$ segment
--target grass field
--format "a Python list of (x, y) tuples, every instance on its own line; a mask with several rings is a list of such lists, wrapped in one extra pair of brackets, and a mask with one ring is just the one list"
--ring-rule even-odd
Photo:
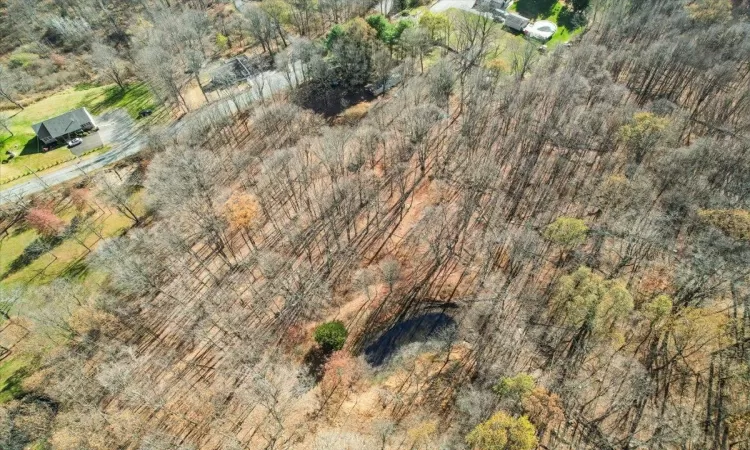
[(129, 85), (125, 91), (122, 91), (115, 85), (106, 86), (92, 92), (83, 99), (83, 105), (89, 107), (89, 111), (94, 115), (99, 115), (109, 110), (121, 108), (127, 111), (132, 118), (137, 118), (138, 112), (144, 109), (155, 109), (156, 105), (152, 95), (146, 84), (142, 83)]
[(10, 120), (10, 129), (13, 134), (12, 138), (7, 132), (0, 134), (0, 159), (6, 159), (6, 151), (12, 151), (18, 156), (0, 167), (0, 184), (29, 172), (42, 170), (73, 158), (72, 153), (65, 147), (58, 148), (45, 153), (41, 153), (41, 147), (35, 138), (31, 125), (79, 107), (86, 107), (94, 115), (100, 115), (109, 110), (120, 108), (124, 109), (134, 118), (140, 110), (155, 107), (153, 96), (145, 84), (140, 83), (129, 86), (124, 92), (114, 85), (100, 86), (82, 85), (64, 90), (34, 103), (12, 116)]
[(12, 357), (0, 363), (0, 405), (15, 398), (22, 393), (21, 382), (29, 372), (29, 368), (32, 362), (31, 358), (27, 357)]
[[(20, 227), (10, 232), (11, 236), (0, 241), (0, 287), (13, 285), (17, 283), (26, 284), (43, 284), (51, 281), (59, 277), (80, 278), (84, 271), (79, 261), (89, 253), (86, 247), (93, 248), (100, 239), (90, 228), (85, 227), (73, 235), (51, 245), (51, 249), (34, 258), (29, 264), (25, 265), (18, 270), (11, 270), (14, 263), (38, 237), (37, 233), (33, 230)], [(110, 237), (115, 235), (132, 225), (130, 220), (110, 207), (108, 214), (93, 220), (91, 225), (102, 237)], [(75, 215), (72, 211), (67, 211), (60, 216), (69, 223)]]
[[(101, 203), (94, 209), (98, 212), (89, 219), (88, 226), (83, 226), (78, 231), (55, 242), (50, 249), (34, 257), (29, 263), (10, 271), (14, 263), (39, 237), (35, 231), (22, 225), (9, 230), (9, 236), (0, 241), (0, 289), (11, 288), (18, 285), (32, 287), (46, 284), (58, 278), (65, 278), (81, 284), (85, 289), (94, 290), (103, 282), (104, 274), (96, 270), (90, 270), (86, 258), (93, 249), (100, 243), (101, 239), (116, 236), (132, 226), (132, 221), (114, 209)], [(34, 370), (36, 362), (34, 355), (22, 351), (13, 353), (0, 364), (0, 405), (24, 394), (21, 382)], [(23, 321), (30, 310), (44, 309), (45, 305), (32, 303), (25, 297), (11, 312), (11, 317), (19, 317)], [(58, 216), (68, 224), (77, 216), (81, 217), (87, 214), (77, 212), (71, 205), (58, 212)], [(141, 193), (137, 192), (133, 197), (134, 208), (138, 213), (143, 213)], [(0, 319), (0, 329), (4, 325)], [(106, 211), (103, 215), (100, 210)]]

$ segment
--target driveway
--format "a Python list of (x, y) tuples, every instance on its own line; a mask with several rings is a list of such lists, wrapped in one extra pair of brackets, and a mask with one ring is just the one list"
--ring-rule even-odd
[(464, 10), (472, 12), (478, 12), (472, 9), (475, 3), (475, 0), (439, 0), (429, 9), (433, 12), (443, 12), (447, 10), (452, 8)]
[[(58, 184), (66, 182), (109, 165), (117, 161), (138, 153), (145, 145), (146, 139), (140, 132), (134, 121), (124, 110), (118, 109), (106, 113), (97, 119), (99, 127), (98, 137), (105, 143), (112, 146), (111, 150), (95, 157), (78, 161), (73, 165), (65, 166), (54, 172), (36, 177), (28, 181), (0, 191), (0, 205), (11, 201), (15, 201), (27, 195), (42, 191)], [(268, 97), (279, 91), (284, 91), (289, 87), (283, 72), (271, 70), (260, 74), (248, 81), (252, 88), (247, 94), (251, 100), (256, 100), (260, 97)], [(181, 127), (183, 122), (178, 121), (169, 126), (175, 132)], [(297, 78), (301, 80), (301, 68), (298, 64), (295, 68), (290, 67), (290, 73), (293, 68), (297, 73)]]
[[(110, 151), (92, 158), (77, 161), (75, 164), (66, 166), (54, 172), (34, 178), (26, 182), (7, 189), (0, 192), (0, 204), (20, 199), (26, 195), (41, 191), (57, 184), (63, 183), (99, 169), (119, 160), (135, 154), (140, 151), (144, 144), (145, 140), (135, 127), (134, 122), (124, 110), (113, 110), (98, 118), (99, 131), (96, 135), (100, 142), (105, 142), (113, 147)], [(71, 150), (83, 147), (83, 143)]]
[(138, 133), (135, 121), (123, 110), (117, 110), (109, 111), (98, 118), (99, 134), (105, 143), (114, 147), (127, 143)]
[(88, 151), (93, 150), (100, 147), (104, 145), (102, 138), (99, 133), (100, 132), (96, 132), (82, 138), (82, 143), (74, 147), (70, 148), (71, 153), (72, 153), (76, 156), (80, 156)]

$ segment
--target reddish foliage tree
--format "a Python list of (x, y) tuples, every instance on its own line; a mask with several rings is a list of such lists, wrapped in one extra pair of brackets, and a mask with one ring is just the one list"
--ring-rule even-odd
[(356, 359), (353, 358), (344, 351), (335, 351), (329, 358), (324, 367), (324, 374), (320, 384), (324, 407), (331, 400), (336, 403), (345, 399), (347, 394), (362, 376), (362, 370)]
[(81, 211), (85, 209), (88, 203), (90, 197), (90, 193), (89, 189), (85, 188), (79, 188), (71, 191), (70, 195), (70, 199), (77, 211)]
[(64, 229), (65, 225), (64, 221), (55, 215), (51, 209), (43, 208), (32, 208), (27, 214), (25, 219), (28, 225), (37, 231), (40, 235), (47, 236), (54, 236), (59, 234)]

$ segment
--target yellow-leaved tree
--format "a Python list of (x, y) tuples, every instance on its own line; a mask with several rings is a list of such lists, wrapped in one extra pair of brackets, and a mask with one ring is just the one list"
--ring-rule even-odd
[(730, 0), (694, 0), (686, 6), (691, 17), (696, 20), (704, 22), (719, 22), (729, 20), (732, 14), (732, 5)]
[(595, 345), (599, 343), (617, 341), (621, 339), (618, 324), (629, 315), (634, 306), (633, 299), (624, 282), (617, 280), (605, 280), (601, 275), (593, 273), (589, 267), (581, 266), (573, 273), (560, 278), (551, 300), (551, 314), (553, 320), (574, 330), (566, 351), (566, 357), (573, 360), (582, 357)]
[(632, 154), (636, 164), (640, 164), (648, 153), (656, 146), (660, 139), (663, 131), (669, 123), (669, 119), (658, 116), (650, 112), (640, 112), (635, 114), (631, 123), (623, 126), (620, 130), (620, 136), (625, 145)]
[(255, 242), (251, 233), (259, 223), (260, 213), (260, 206), (255, 197), (247, 193), (238, 192), (232, 195), (225, 204), (224, 215), (229, 223), (230, 227), (243, 232), (243, 238), (247, 238), (255, 248)]
[(561, 216), (547, 226), (544, 230), (543, 237), (547, 240), (555, 244), (561, 248), (560, 261), (562, 261), (565, 253), (579, 246), (585, 242), (589, 229), (582, 219)]
[(532, 450), (537, 446), (536, 429), (526, 416), (522, 416), (518, 418), (513, 417), (502, 411), (497, 412), (486, 421), (476, 426), (466, 437), (466, 441), (473, 450)]

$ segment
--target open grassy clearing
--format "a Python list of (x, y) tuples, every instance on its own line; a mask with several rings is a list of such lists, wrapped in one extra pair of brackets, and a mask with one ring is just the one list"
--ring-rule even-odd
[(29, 356), (20, 356), (18, 357), (11, 357), (0, 363), (0, 404), (8, 402), (22, 393), (21, 381), (29, 374), (31, 365), (33, 361)]
[(129, 86), (125, 91), (121, 91), (116, 85), (98, 86), (82, 85), (64, 90), (32, 104), (11, 117), (9, 127), (14, 136), (0, 132), (0, 139), (4, 139), (0, 144), (0, 159), (5, 159), (7, 150), (14, 152), (17, 157), (0, 166), (0, 183), (9, 181), (29, 172), (42, 170), (73, 159), (73, 154), (65, 146), (43, 153), (41, 147), (35, 138), (31, 125), (79, 107), (87, 107), (93, 115), (98, 116), (110, 110), (121, 108), (126, 110), (130, 116), (136, 118), (139, 110), (146, 109), (155, 109), (155, 103), (151, 93), (145, 84), (140, 83)]
[[(89, 252), (87, 248), (92, 248), (101, 240), (100, 236), (105, 238), (113, 236), (128, 228), (132, 223), (129, 219), (112, 208), (103, 207), (104, 212), (98, 210), (92, 214), (88, 223), (77, 232), (55, 243), (50, 250), (42, 253), (24, 265), (19, 262), (25, 252), (39, 237), (35, 230), (19, 227), (10, 231), (10, 237), (0, 241), (0, 252), (3, 256), (0, 260), (0, 286), (9, 286), (17, 283), (28, 284), (43, 284), (60, 277), (81, 277), (87, 267), (78, 264)], [(72, 208), (67, 208), (60, 216), (69, 225), (76, 215)]]
[(143, 83), (138, 83), (127, 86), (126, 90), (122, 91), (115, 85), (108, 85), (93, 91), (87, 96), (83, 100), (82, 106), (92, 105), (88, 108), (93, 115), (100, 115), (109, 110), (120, 108), (125, 109), (132, 118), (137, 118), (139, 111), (145, 109), (156, 109), (155, 101), (147, 85)]
[[(68, 226), (75, 218), (88, 217), (85, 224), (76, 232), (69, 235), (52, 245), (49, 250), (37, 255), (27, 264), (19, 263), (23, 256), (40, 238), (37, 232), (23, 225), (16, 226), (9, 231), (9, 237), (0, 240), (0, 289), (7, 288), (12, 289), (16, 286), (41, 286), (61, 277), (79, 283), (86, 289), (94, 289), (104, 281), (104, 274), (96, 270), (91, 270), (85, 259), (101, 240), (118, 235), (132, 226), (132, 221), (116, 210), (93, 199), (89, 211), (77, 212), (73, 206), (69, 205), (58, 211), (58, 215)], [(0, 404), (7, 402), (23, 394), (22, 381), (33, 372), (36, 361), (28, 352), (15, 352), (0, 363)], [(25, 299), (12, 310), (13, 322), (20, 320), (24, 321), (29, 311), (43, 309), (46, 305), (30, 304), (31, 300)], [(141, 202), (142, 194), (138, 192), (132, 195), (136, 211), (142, 214), (143, 208)], [(4, 328), (9, 323), (0, 321), (0, 335), (8, 332)]]

